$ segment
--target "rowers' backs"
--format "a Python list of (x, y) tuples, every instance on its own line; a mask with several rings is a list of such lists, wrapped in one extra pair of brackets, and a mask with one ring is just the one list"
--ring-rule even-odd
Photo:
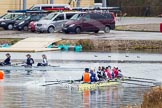
[(122, 78), (123, 76), (121, 73), (121, 69), (120, 71), (116, 65), (112, 70), (111, 67), (112, 66), (105, 67), (107, 68), (99, 66), (97, 72), (96, 70), (96, 74), (94, 69), (91, 69), (89, 72), (89, 68), (85, 68), (85, 71), (82, 77), (82, 81), (85, 83), (89, 83), (94, 82), (106, 80), (108, 79), (111, 80), (115, 78)]
[[(25, 61), (21, 63), (17, 63), (19, 64), (23, 64), (23, 66), (31, 66), (35, 63), (33, 58), (32, 58), (30, 54), (27, 54), (26, 57), (27, 57)], [(6, 53), (6, 59), (4, 61), (0, 62), (0, 66), (6, 66), (11, 65), (11, 55), (8, 53)], [(36, 65), (39, 66), (48, 66), (48, 62), (47, 57), (44, 53), (42, 56), (42, 62), (40, 62)]]
[[(30, 56), (32, 55), (28, 54), (26, 55), (27, 59), (26, 62), (25, 62), (27, 66), (32, 66), (34, 63), (34, 59)], [(44, 54), (42, 56), (42, 62), (37, 64), (37, 66), (48, 66), (47, 56)]]

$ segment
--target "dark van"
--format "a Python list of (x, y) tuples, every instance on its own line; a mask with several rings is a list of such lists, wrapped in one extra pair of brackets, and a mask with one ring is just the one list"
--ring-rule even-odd
[(93, 32), (97, 33), (101, 30), (102, 30), (106, 33), (109, 33), (111, 29), (115, 29), (115, 18), (113, 13), (103, 12), (105, 13), (97, 12), (90, 12), (92, 13), (88, 12), (89, 13), (84, 12), (86, 13), (79, 13), (73, 16), (69, 21), (64, 24), (63, 25), (62, 31), (65, 33), (67, 33), (74, 32), (78, 34), (85, 31), (88, 32)]

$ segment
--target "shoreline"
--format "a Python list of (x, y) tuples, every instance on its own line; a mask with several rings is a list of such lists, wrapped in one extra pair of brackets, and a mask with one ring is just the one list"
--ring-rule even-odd
[[(118, 50), (123, 51), (134, 51), (138, 50), (136, 51), (152, 50), (156, 50), (161, 51), (162, 49), (162, 40), (108, 40), (92, 39), (64, 39), (56, 43), (56, 45), (62, 45), (60, 44), (67, 45), (82, 45), (83, 49), (83, 51), (97, 51), (101, 52), (114, 51), (120, 51)], [(7, 43), (12, 45), (13, 44), (17, 42), (22, 39), (13, 38), (11, 39), (0, 39), (0, 44), (2, 44)]]

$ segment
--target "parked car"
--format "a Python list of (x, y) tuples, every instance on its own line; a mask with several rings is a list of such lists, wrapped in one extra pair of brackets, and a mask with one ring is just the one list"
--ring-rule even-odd
[(10, 19), (4, 19), (0, 21), (0, 27), (1, 27), (6, 30), (12, 30), (15, 22), (24, 18), (25, 16), (25, 14), (19, 14), (14, 17)]
[(36, 25), (36, 31), (40, 32), (44, 32), (53, 33), (55, 31), (61, 31), (62, 27), (62, 23), (63, 25), (68, 20), (74, 15), (78, 13), (79, 12), (54, 12), (56, 13), (52, 13), (38, 21)]
[(86, 12), (84, 13), (79, 13), (73, 16), (69, 21), (64, 24), (63, 25), (62, 31), (66, 33), (73, 32), (74, 32), (78, 34), (85, 31), (88, 32), (93, 32), (97, 33), (101, 30), (102, 30), (106, 33), (109, 33), (110, 31), (110, 29), (115, 29), (115, 18), (113, 13), (105, 12)]
[(0, 21), (4, 20), (5, 19), (13, 19), (19, 16), (20, 15), (24, 14), (23, 13), (19, 13), (15, 12), (17, 13), (12, 12), (11, 13), (7, 13), (3, 15), (0, 17)]
[(14, 29), (18, 30), (22, 31), (20, 30), (28, 31), (28, 27), (30, 22), (34, 21), (38, 21), (39, 20), (47, 14), (30, 14), (29, 16), (28, 14), (26, 18), (25, 16), (25, 18), (21, 20), (16, 22), (14, 25)]

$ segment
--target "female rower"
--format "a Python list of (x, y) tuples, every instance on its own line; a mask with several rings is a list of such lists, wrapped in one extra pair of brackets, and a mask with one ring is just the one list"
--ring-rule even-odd
[(120, 69), (118, 71), (118, 78), (123, 78), (124, 77)]
[(32, 66), (33, 63), (34, 65), (34, 59), (30, 57), (32, 56), (29, 54), (26, 55), (27, 59), (26, 62), (25, 62), (27, 66)]
[(112, 79), (112, 77), (111, 66), (108, 66), (107, 68), (106, 66), (105, 73), (106, 74), (108, 79)]
[(97, 71), (97, 75), (99, 79), (99, 81), (102, 81), (104, 78), (104, 72), (101, 67), (102, 66), (99, 66)]
[(113, 71), (114, 75), (114, 78), (117, 78), (119, 73), (118, 68), (119, 67), (115, 66), (112, 71)]
[(9, 65), (11, 65), (11, 57), (9, 53), (6, 53), (6, 57), (8, 57), (2, 62), (0, 62), (0, 66)]
[(47, 56), (44, 54), (43, 53), (42, 58), (43, 59), (42, 63), (38, 63), (37, 66), (48, 66)]
[(98, 78), (95, 72), (95, 69), (93, 68), (90, 69), (91, 78), (91, 82), (97, 82), (98, 80)]

